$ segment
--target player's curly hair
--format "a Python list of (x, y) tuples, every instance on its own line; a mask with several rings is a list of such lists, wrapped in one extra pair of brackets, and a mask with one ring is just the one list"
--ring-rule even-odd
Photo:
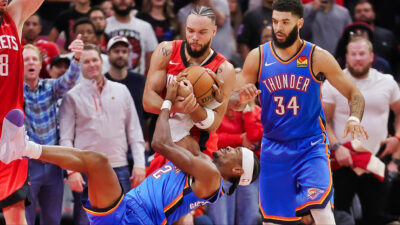
[[(254, 153), (254, 161), (253, 174), (251, 182), (252, 184), (256, 179), (257, 181), (260, 171), (260, 163), (256, 155)], [(232, 183), (232, 186), (229, 188), (228, 195), (232, 195), (235, 190), (239, 184), (240, 180), (240, 177), (234, 177), (236, 178), (232, 178), (228, 181)]]
[(303, 18), (304, 8), (302, 3), (301, 0), (276, 0), (272, 5), (273, 10), (274, 10), (282, 12), (290, 12), (295, 15), (300, 16), (298, 17)]

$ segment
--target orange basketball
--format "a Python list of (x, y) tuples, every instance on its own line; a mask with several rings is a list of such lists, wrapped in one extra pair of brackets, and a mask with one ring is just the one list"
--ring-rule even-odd
[(214, 83), (215, 83), (213, 78), (207, 72), (204, 67), (198, 66), (190, 66), (184, 70), (188, 75), (187, 74), (187, 79), (189, 80), (193, 87), (193, 92), (196, 98), (197, 98), (197, 102), (202, 106), (206, 106), (207, 105), (214, 100), (215, 94), (212, 87)]

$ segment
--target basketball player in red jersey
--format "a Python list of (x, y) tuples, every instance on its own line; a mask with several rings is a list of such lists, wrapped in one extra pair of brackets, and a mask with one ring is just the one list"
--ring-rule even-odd
[[(8, 0), (0, 0), (0, 103), (0, 127), (6, 113), (15, 108), (22, 109), (24, 101), (23, 96), (23, 84), (24, 74), (22, 52), (23, 49), (20, 42), (21, 35), (24, 22), (39, 8), (44, 0), (14, 0), (8, 6)], [(27, 168), (28, 162), (26, 158), (22, 160), (17, 160), (9, 164), (0, 163), (0, 208), (3, 212), (7, 224), (26, 224), (25, 213), (25, 201), (29, 195), (29, 188), (27, 182)]]
[[(186, 27), (186, 41), (161, 42), (153, 53), (147, 78), (143, 98), (143, 106), (146, 111), (155, 114), (159, 114), (163, 102), (163, 98), (166, 87), (170, 80), (177, 76), (179, 80), (186, 75), (182, 73), (184, 69), (192, 65), (199, 65), (207, 68), (209, 73), (214, 79), (219, 86), (213, 86), (217, 96), (224, 101), (215, 101), (206, 107), (199, 107), (193, 94), (185, 98), (180, 97), (180, 101), (176, 102), (172, 107), (173, 116), (170, 121), (173, 141), (184, 147), (190, 148), (190, 146), (185, 146), (185, 136), (189, 135), (189, 130), (193, 125), (197, 126), (190, 130), (190, 135), (198, 139), (203, 139), (200, 130), (204, 130), (209, 132), (209, 138), (205, 146), (208, 150), (202, 151), (211, 157), (212, 152), (217, 150), (217, 137), (214, 132), (219, 126), (225, 113), (229, 99), (235, 80), (235, 73), (233, 67), (222, 54), (218, 53), (211, 49), (212, 38), (215, 36), (217, 28), (216, 23), (216, 16), (210, 7), (199, 6), (192, 10), (187, 18)], [(156, 154), (147, 172), (149, 174), (164, 164), (166, 160), (160, 155)], [(171, 120), (177, 121), (175, 128)], [(200, 146), (204, 146), (204, 141), (200, 141)]]

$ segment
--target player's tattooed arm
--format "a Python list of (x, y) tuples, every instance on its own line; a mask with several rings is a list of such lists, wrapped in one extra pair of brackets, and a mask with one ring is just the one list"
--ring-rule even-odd
[(164, 91), (167, 80), (167, 68), (170, 57), (172, 53), (172, 42), (161, 42), (153, 52), (151, 57), (149, 70), (147, 76), (143, 97), (143, 104), (145, 111), (155, 114), (160, 113), (160, 108), (162, 104), (163, 100), (160, 95)]
[(165, 45), (167, 46), (163, 46), (160, 50), (162, 55), (166, 57), (168, 56), (168, 57), (170, 56), (172, 51), (172, 47), (169, 45)]
[(362, 119), (365, 105), (365, 101), (361, 93), (357, 92), (352, 95), (350, 100), (349, 103), (350, 110), (351, 114), (351, 116), (354, 116), (360, 119), (360, 120)]

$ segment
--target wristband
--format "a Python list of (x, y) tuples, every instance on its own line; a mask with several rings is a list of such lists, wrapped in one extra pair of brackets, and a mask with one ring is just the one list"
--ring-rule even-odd
[(172, 106), (172, 102), (169, 100), (164, 100), (161, 107), (161, 110), (166, 109), (170, 110)]
[(339, 142), (335, 143), (331, 148), (331, 150), (335, 151), (343, 144)]
[(215, 117), (214, 111), (210, 109), (206, 108), (203, 109), (205, 109), (207, 113), (207, 118), (202, 121), (195, 123), (196, 127), (200, 128), (201, 129), (205, 129), (209, 128), (213, 124)]
[(354, 116), (350, 116), (347, 120), (347, 122), (352, 121), (359, 123), (360, 123), (360, 119), (358, 117)]

